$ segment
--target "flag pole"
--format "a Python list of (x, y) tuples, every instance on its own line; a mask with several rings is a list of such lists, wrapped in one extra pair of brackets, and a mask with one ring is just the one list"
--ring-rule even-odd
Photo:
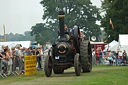
[(5, 25), (3, 25), (4, 31), (4, 42), (6, 42), (6, 38), (5, 29)]

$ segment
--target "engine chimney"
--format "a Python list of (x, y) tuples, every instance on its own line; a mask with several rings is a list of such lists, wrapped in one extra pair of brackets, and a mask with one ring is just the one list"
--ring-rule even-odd
[(64, 31), (64, 21), (65, 13), (62, 11), (60, 11), (58, 15), (59, 19), (59, 23), (60, 33), (60, 40), (63, 41), (65, 40), (64, 33), (65, 29)]

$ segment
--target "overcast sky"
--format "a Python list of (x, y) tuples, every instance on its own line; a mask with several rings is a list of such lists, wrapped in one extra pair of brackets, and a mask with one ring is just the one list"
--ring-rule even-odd
[[(42, 0), (0, 0), (0, 35), (1, 35), (5, 34), (3, 32), (3, 24), (5, 24), (6, 32), (7, 33), (9, 34), (10, 32), (14, 33), (18, 33), (22, 34), (26, 31), (30, 31), (30, 28), (36, 24), (37, 23), (41, 23), (43, 22), (42, 17), (43, 13), (43, 9), (41, 5), (38, 3)], [(98, 7), (102, 6), (101, 5), (101, 4), (100, 0), (91, 0), (94, 6), (95, 4)]]

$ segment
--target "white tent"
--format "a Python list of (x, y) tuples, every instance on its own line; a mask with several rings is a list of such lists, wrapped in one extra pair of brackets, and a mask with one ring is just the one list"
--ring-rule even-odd
[(109, 48), (109, 50), (117, 52), (117, 49), (119, 49), (119, 43), (116, 43), (116, 44)]
[(105, 46), (104, 52), (105, 51), (107, 51), (107, 49), (114, 51), (116, 51), (118, 47), (118, 42), (114, 40), (112, 42), (106, 45)]
[(126, 50), (128, 53), (128, 34), (119, 34), (119, 46), (120, 50), (123, 50), (121, 51)]
[(125, 45), (128, 46), (128, 34), (119, 34), (119, 44), (123, 46)]
[(0, 42), (0, 50), (3, 44), (4, 45), (8, 45), (9, 48), (14, 47), (18, 44), (21, 44), (23, 46), (21, 47), (29, 48), (31, 45), (31, 41), (9, 41), (7, 42)]
[(118, 42), (114, 40), (112, 42), (105, 46), (105, 50), (104, 50), (105, 52), (108, 48), (109, 46), (109, 50), (116, 51), (117, 53), (117, 49), (119, 49), (123, 51), (123, 50), (127, 50), (125, 51), (128, 52), (128, 34), (119, 34), (119, 42)]

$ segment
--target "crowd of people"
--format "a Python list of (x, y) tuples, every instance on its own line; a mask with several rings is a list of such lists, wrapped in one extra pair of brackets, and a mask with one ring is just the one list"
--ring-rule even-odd
[(117, 50), (117, 52), (113, 51), (107, 49), (107, 51), (102, 51), (102, 49), (97, 49), (96, 51), (94, 50), (92, 51), (93, 61), (95, 62), (94, 65), (102, 64), (115, 65), (127, 65), (128, 63), (128, 56), (126, 52), (126, 51), (125, 49), (122, 53), (122, 50)]
[[(33, 47), (25, 48), (23, 47), (19, 44), (14, 47), (9, 48), (8, 46), (4, 45), (1, 47), (0, 54), (0, 76), (1, 74), (2, 73), (8, 75), (12, 74), (14, 72), (18, 72), (16, 73), (20, 74), (24, 73), (24, 56), (31, 55), (36, 55), (37, 57), (37, 70), (44, 70), (44, 62), (45, 58), (48, 54), (48, 49), (44, 51), (42, 45), (41, 45), (37, 48), (31, 48)], [(100, 49), (96, 49), (98, 50), (94, 50), (93, 49), (92, 54), (94, 65), (104, 64), (109, 65), (128, 65), (128, 56), (126, 50), (123, 50), (123, 53), (121, 50), (117, 50), (117, 52), (111, 51), (112, 50), (103, 51)]]
[(19, 45), (17, 45), (14, 47), (9, 48), (8, 46), (4, 45), (2, 47), (0, 51), (0, 72), (4, 74), (9, 75), (13, 72), (15, 71), (19, 74), (25, 73), (24, 72), (24, 56), (31, 55), (36, 55), (37, 57), (37, 70), (44, 70), (44, 59), (48, 52), (48, 50), (45, 50), (44, 52), (42, 45), (39, 46), (41, 47), (36, 48), (28, 47), (30, 48), (26, 48), (22, 47), (19, 43)]

